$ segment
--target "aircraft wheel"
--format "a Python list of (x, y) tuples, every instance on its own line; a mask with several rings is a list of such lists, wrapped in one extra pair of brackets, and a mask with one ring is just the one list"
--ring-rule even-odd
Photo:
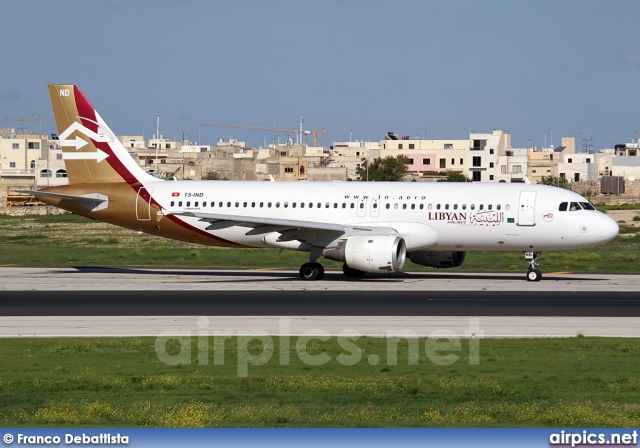
[(542, 278), (542, 274), (540, 270), (536, 269), (532, 270), (529, 270), (527, 274), (527, 280), (535, 282), (540, 280)]
[(324, 275), (324, 270), (323, 266), (318, 263), (306, 263), (301, 266), (299, 273), (302, 280), (308, 281), (312, 281), (321, 279)]
[(344, 275), (348, 278), (360, 278), (364, 276), (366, 272), (349, 267), (345, 262), (343, 265), (343, 271)]

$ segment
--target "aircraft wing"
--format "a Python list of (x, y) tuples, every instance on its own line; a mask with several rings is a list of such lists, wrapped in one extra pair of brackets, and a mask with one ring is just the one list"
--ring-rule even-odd
[(350, 235), (364, 232), (369, 235), (379, 235), (398, 234), (395, 230), (388, 227), (366, 226), (333, 223), (273, 218), (198, 212), (167, 212), (167, 214), (199, 218), (200, 220), (212, 223), (211, 229), (235, 226), (237, 225), (251, 227), (255, 229), (252, 233), (268, 233), (276, 231), (280, 232), (287, 231), (291, 239), (297, 230), (303, 240), (308, 239), (302, 236), (305, 231), (314, 231), (314, 233), (326, 233), (325, 237), (330, 235), (335, 239), (343, 235)]
[(339, 238), (355, 236), (394, 235), (402, 236), (408, 242), (406, 246), (412, 250), (419, 250), (436, 246), (438, 239), (438, 233), (431, 227), (423, 223), (409, 222), (391, 222), (375, 224), (348, 224), (261, 217), (198, 212), (167, 211), (166, 214), (197, 218), (202, 221), (211, 223), (206, 230), (220, 230), (235, 226), (251, 227), (246, 235), (264, 235), (275, 232), (280, 233), (279, 241), (287, 241), (296, 240), (305, 242), (315, 246), (325, 247)]

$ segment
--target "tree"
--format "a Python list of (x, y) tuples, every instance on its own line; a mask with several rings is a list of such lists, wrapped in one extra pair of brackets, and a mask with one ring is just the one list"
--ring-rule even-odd
[(571, 190), (570, 185), (566, 177), (557, 177), (550, 175), (548, 176), (542, 176), (538, 184), (549, 185), (567, 189)]
[(367, 179), (370, 181), (401, 181), (406, 174), (410, 160), (402, 154), (397, 156), (388, 156), (384, 158), (375, 158), (369, 166), (367, 159), (362, 159), (362, 164), (356, 171), (360, 181), (366, 181)]

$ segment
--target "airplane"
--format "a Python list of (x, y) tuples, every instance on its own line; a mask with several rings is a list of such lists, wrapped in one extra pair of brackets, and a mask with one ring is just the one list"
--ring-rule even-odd
[(537, 258), (541, 252), (593, 247), (611, 241), (620, 229), (614, 220), (594, 208), (587, 199), (571, 191), (550, 186), (518, 183), (348, 182), (176, 181), (159, 179), (147, 173), (137, 164), (101, 117), (75, 85), (53, 84), (48, 87), (69, 184), (30, 191), (38, 200), (80, 215), (153, 235), (212, 246), (270, 248), (308, 252), (310, 259), (299, 268), (300, 278), (307, 281), (323, 279), (324, 267), (316, 261), (321, 257), (343, 263), (343, 272), (347, 278), (357, 278), (366, 274), (401, 271), (407, 258), (417, 264), (438, 268), (456, 267), (463, 264), (467, 251), (524, 252), (528, 266), (527, 281), (539, 281), (542, 276)]

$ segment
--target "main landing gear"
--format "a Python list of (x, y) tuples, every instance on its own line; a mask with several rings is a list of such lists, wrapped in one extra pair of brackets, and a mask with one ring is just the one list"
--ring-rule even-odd
[(536, 261), (539, 254), (538, 252), (525, 252), (525, 258), (528, 262), (528, 266), (527, 279), (529, 281), (538, 281), (542, 278), (542, 274), (540, 270), (536, 268), (539, 264)]
[(309, 262), (302, 265), (299, 271), (300, 276), (302, 280), (310, 281), (323, 279), (324, 275), (324, 270), (323, 266), (319, 263), (315, 262)]
[[(321, 252), (319, 248), (315, 248), (310, 253), (310, 258), (308, 263), (304, 263), (300, 268), (299, 273), (301, 279), (307, 281), (321, 280), (324, 276), (324, 269), (322, 265), (316, 261), (321, 256)], [(360, 278), (365, 275), (365, 271), (363, 271), (349, 267), (346, 262), (343, 265), (343, 272), (346, 277), (355, 279)]]
[(315, 262), (322, 255), (321, 249), (317, 247), (313, 247), (309, 255), (309, 262), (304, 264), (300, 267), (299, 274), (301, 279), (306, 281), (310, 281), (321, 280), (324, 276), (324, 267), (320, 263)]

